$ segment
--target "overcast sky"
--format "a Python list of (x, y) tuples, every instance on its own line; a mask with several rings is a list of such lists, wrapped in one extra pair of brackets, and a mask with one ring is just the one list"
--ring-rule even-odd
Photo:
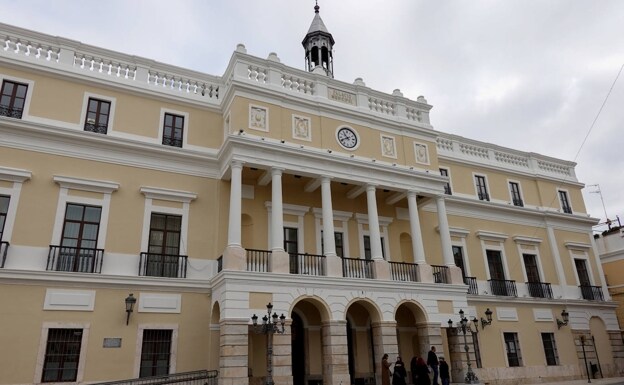
[[(334, 77), (348, 83), (361, 76), (369, 87), (389, 93), (397, 87), (411, 100), (423, 94), (433, 106), (431, 122), (437, 130), (500, 145), (577, 162), (577, 178), (588, 186), (584, 190), (588, 213), (604, 221), (605, 216), (600, 197), (590, 185), (599, 184), (609, 218), (620, 215), (624, 223), (624, 134), (624, 74), (619, 79), (584, 145), (584, 140), (624, 62), (624, 1), (534, 0), (481, 1), (353, 0), (319, 0), (321, 16), (336, 42), (334, 54)], [(0, 0), (0, 21), (6, 23), (216, 75), (222, 75), (236, 44), (243, 43), (250, 54), (264, 58), (275, 51), (284, 64), (304, 69), (302, 41), (314, 16), (314, 0), (196, 0), (154, 1)]]

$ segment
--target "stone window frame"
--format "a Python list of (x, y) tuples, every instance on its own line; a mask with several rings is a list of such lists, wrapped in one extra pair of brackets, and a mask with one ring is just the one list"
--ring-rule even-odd
[(84, 92), (83, 97), (83, 102), (81, 110), (80, 121), (78, 128), (80, 131), (84, 131), (88, 109), (89, 101), (90, 99), (94, 99), (104, 101), (110, 103), (110, 107), (108, 120), (107, 125), (107, 131), (105, 135), (111, 135), (114, 130), (114, 122), (116, 107), (116, 97), (88, 92)]
[(30, 180), (32, 176), (32, 172), (28, 170), (0, 167), (0, 181), (8, 182), (14, 185), (11, 187), (4, 187), (0, 186), (0, 195), (9, 196), (9, 204), (5, 220), (2, 241), (11, 242), (17, 211), (19, 201), (21, 193), (22, 186), (24, 182)]
[(169, 370), (169, 374), (176, 374), (179, 336), (179, 324), (151, 323), (138, 324), (135, 351), (133, 377), (135, 378), (139, 378), (140, 371), (143, 336), (144, 335), (143, 331), (146, 329), (172, 330), (171, 343)]
[(35, 370), (33, 383), (38, 384), (42, 383), (42, 378), (46, 352), (49, 329), (81, 329), (83, 330), (81, 342), (81, 347), (76, 377), (76, 381), (68, 382), (50, 382), (45, 384), (57, 385), (55, 384), (66, 384), (70, 383), (74, 384), (83, 382), (86, 363), (86, 357), (88, 346), (89, 335), (91, 324), (87, 322), (83, 323), (77, 322), (44, 322), (42, 325), (41, 330), (37, 356), (37, 360), (35, 364)]
[[(486, 275), (486, 280), (492, 279), (490, 273), (486, 250), (500, 251), (506, 281), (510, 279), (510, 272), (506, 253), (504, 243), (508, 237), (506, 234), (483, 231), (477, 231), (475, 234), (480, 240)], [(486, 244), (487, 241), (499, 243), (496, 245)]]
[[(160, 110), (158, 130), (158, 140), (161, 145), (162, 143), (164, 132), (165, 115), (168, 114), (181, 117), (183, 118), (182, 146), (177, 148), (185, 148), (188, 146), (189, 116), (190, 114), (187, 112), (172, 109), (168, 108), (161, 108)], [(169, 146), (172, 147), (178, 147), (176, 146)]]
[(34, 92), (35, 81), (30, 79), (18, 77), (0, 73), (0, 88), (4, 81), (8, 81), (27, 85), (26, 97), (24, 102), (24, 106), (22, 112), (21, 120), (28, 120), (30, 117), (29, 111), (33, 94)]

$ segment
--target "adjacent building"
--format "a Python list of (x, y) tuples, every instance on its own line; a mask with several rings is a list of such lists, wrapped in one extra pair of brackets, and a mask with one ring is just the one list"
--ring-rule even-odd
[(288, 67), (273, 53), (264, 59), (249, 55), (243, 45), (237, 46), (223, 75), (214, 76), (0, 23), (0, 322), (0, 384), (20, 384), (50, 382), (89, 383), (207, 369), (218, 370), (220, 385), (262, 384), (267, 375), (267, 335), (254, 333), (251, 316), (265, 316), (270, 302), (278, 326), (283, 313), (284, 333), (273, 335), (272, 375), (276, 384), (380, 384), (380, 357), (387, 352), (392, 359), (425, 355), (432, 345), (450, 363), (454, 382), (463, 382), (469, 364), (481, 382), (500, 384), (585, 377), (584, 348), (605, 377), (623, 373), (622, 337), (591, 232), (596, 220), (587, 214), (573, 162), (498, 146), (434, 130), (432, 107), (423, 96), (410, 100), (398, 89), (389, 94), (371, 89), (359, 77), (352, 84), (333, 78), (335, 40), (324, 24), (317, 5), (312, 24), (303, 41), (306, 70)]

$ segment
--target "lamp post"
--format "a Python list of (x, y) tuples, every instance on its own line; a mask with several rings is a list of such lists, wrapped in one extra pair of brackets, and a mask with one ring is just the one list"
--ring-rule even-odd
[(479, 379), (472, 370), (470, 357), (469, 352), (469, 347), (467, 342), (466, 333), (470, 328), (468, 319), (464, 317), (464, 311), (460, 309), (459, 313), (460, 319), (456, 327), (450, 318), (448, 322), (449, 328), (456, 328), (457, 333), (462, 332), (464, 339), (464, 349), (466, 353), (467, 365), (467, 371), (464, 379), (466, 384), (479, 384)]
[[(285, 316), (282, 314), (279, 318), (275, 312), (271, 315), (273, 307), (272, 303), (267, 303), (267, 315), (263, 316), (261, 325), (258, 324), (258, 317), (255, 313), (251, 318), (253, 323), (253, 329), (256, 334), (266, 334), (267, 338), (267, 375), (265, 383), (267, 385), (274, 385), (272, 373), (273, 371), (273, 334), (277, 333), (282, 335), (285, 331)], [(278, 317), (279, 319), (279, 326), (278, 323)]]
[(582, 347), (582, 348), (584, 360), (586, 371), (587, 373), (588, 383), (592, 383), (591, 382), (588, 365), (587, 366), (587, 361), (585, 347), (585, 336), (581, 334), (580, 339), (579, 337)]

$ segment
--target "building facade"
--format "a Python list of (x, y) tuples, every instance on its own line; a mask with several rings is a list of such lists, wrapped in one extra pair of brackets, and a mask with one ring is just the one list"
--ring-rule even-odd
[[(21, 384), (48, 382), (89, 383), (205, 369), (218, 369), (220, 385), (261, 384), (267, 376), (267, 335), (254, 333), (250, 316), (266, 314), (269, 302), (276, 316), (285, 316), (285, 333), (273, 335), (272, 375), (276, 384), (380, 384), (380, 356), (424, 356), (432, 345), (450, 364), (454, 382), (463, 382), (469, 364), (483, 383), (514, 384), (521, 379), (566, 379), (586, 376), (582, 349), (595, 350), (603, 376), (622, 374), (624, 353), (615, 311), (593, 243), (591, 226), (597, 222), (587, 214), (572, 162), (506, 148), (434, 130), (430, 120), (431, 107), (423, 96), (411, 101), (398, 90), (388, 94), (368, 88), (360, 78), (349, 84), (333, 78), (333, 39), (317, 12), (303, 43), (307, 70), (288, 68), (273, 52), (266, 60), (252, 56), (239, 44), (222, 76), (213, 76), (7, 25), (0, 25), (0, 232), (2, 240), (0, 278), (0, 345), (0, 383)], [(127, 298), (137, 299), (131, 312), (125, 311)], [(468, 323), (459, 330), (461, 309)]]

